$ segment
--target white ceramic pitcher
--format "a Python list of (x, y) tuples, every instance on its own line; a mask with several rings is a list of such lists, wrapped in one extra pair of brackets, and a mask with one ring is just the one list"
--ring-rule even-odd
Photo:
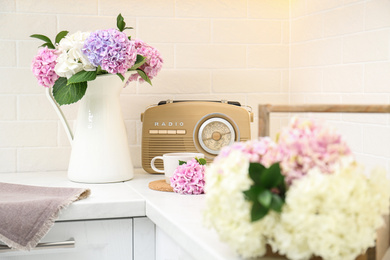
[(68, 171), (68, 178), (72, 181), (86, 183), (104, 183), (125, 181), (133, 178), (134, 171), (129, 149), (126, 132), (119, 100), (120, 93), (125, 83), (120, 80), (116, 75), (110, 74), (99, 76), (93, 81), (89, 81), (85, 95), (80, 101), (74, 137), (66, 119), (59, 106), (55, 101), (49, 88), (46, 93), (54, 107), (64, 127), (72, 146), (71, 154)]

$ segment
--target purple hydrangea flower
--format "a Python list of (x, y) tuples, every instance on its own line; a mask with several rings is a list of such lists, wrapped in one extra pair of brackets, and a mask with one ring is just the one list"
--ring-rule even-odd
[(126, 71), (134, 65), (136, 60), (137, 54), (134, 43), (127, 38), (126, 34), (115, 29), (108, 29), (106, 30), (99, 30), (92, 33), (90, 35), (86, 40), (82, 50), (83, 52), (94, 66), (101, 66), (102, 69), (114, 74), (119, 73), (124, 75)]
[(205, 182), (204, 178), (205, 166), (200, 164), (195, 158), (191, 160), (187, 161), (187, 163), (181, 165), (175, 170), (173, 175), (170, 179), (174, 192), (182, 194), (192, 194), (196, 195), (204, 193), (204, 188)]
[[(142, 70), (146, 73), (149, 78), (149, 79), (153, 79), (158, 74), (161, 69), (163, 64), (163, 60), (161, 56), (161, 55), (157, 49), (145, 43), (141, 40), (136, 39), (133, 42), (135, 46), (137, 53), (138, 54), (143, 56), (146, 58), (146, 62), (139, 68)], [(128, 82), (135, 81), (139, 80), (141, 83), (145, 81), (140, 77), (138, 73), (135, 74), (131, 75), (128, 81)]]

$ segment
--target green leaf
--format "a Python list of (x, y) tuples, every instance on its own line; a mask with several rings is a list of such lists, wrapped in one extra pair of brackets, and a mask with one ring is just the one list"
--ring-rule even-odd
[(187, 163), (188, 162), (184, 161), (179, 160), (179, 166)]
[(55, 46), (54, 45), (48, 37), (40, 34), (32, 34), (34, 35), (30, 35), (30, 37), (42, 40), (44, 40), (42, 41), (46, 42), (39, 47), (46, 47), (46, 46), (50, 49), (55, 49)]
[(107, 71), (102, 69), (101, 66), (97, 66), (96, 70), (96, 74), (99, 75), (109, 74)]
[(116, 74), (123, 82), (125, 79), (125, 78), (122, 74), (118, 73)]
[(44, 41), (45, 42), (53, 44), (52, 43), (52, 42), (47, 36), (39, 34), (32, 34), (34, 35), (30, 35), (30, 37), (39, 39)]
[(71, 84), (67, 84), (67, 79), (62, 77), (56, 81), (56, 82), (53, 87), (53, 95), (55, 99), (59, 105), (71, 104), (76, 102), (81, 99), (84, 95), (86, 91), (87, 87), (87, 82), (83, 82)]
[(200, 165), (205, 165), (207, 163), (206, 159), (202, 158), (195, 158)]
[(120, 29), (118, 30), (122, 32), (125, 28), (126, 22), (125, 24), (124, 19), (122, 15), (120, 13), (117, 17), (117, 28)]
[[(126, 24), (122, 15), (120, 13), (117, 17), (117, 26), (119, 30), (120, 31), (122, 32), (127, 29), (135, 29), (132, 27), (126, 27)], [(130, 41), (130, 38), (129, 39)]]
[(53, 87), (53, 93), (55, 92), (54, 88), (60, 88), (67, 85), (67, 78), (63, 77), (59, 77), (61, 78), (58, 78)]
[(260, 181), (261, 185), (267, 188), (270, 188), (275, 187), (283, 180), (281, 177), (281, 172), (280, 168), (279, 163), (275, 163), (272, 165), (261, 174)]
[(263, 190), (257, 197), (258, 202), (263, 206), (266, 208), (269, 208), (271, 204), (272, 198), (272, 193), (268, 190)]
[(55, 41), (55, 43), (59, 43), (61, 39), (65, 37), (69, 32), (70, 31), (63, 31), (59, 32), (56, 36)]
[(142, 70), (140, 69), (136, 69), (137, 72), (141, 77), (143, 79), (151, 85), (152, 85), (152, 84), (149, 78), (146, 73)]
[(69, 77), (67, 85), (71, 84), (78, 83), (82, 82), (91, 81), (95, 79), (96, 79), (96, 77), (97, 71), (84, 71), (84, 70), (74, 74), (70, 79)]
[(277, 212), (281, 212), (284, 203), (286, 191), (286, 185), (284, 179), (284, 177), (281, 173), (279, 163), (275, 163), (268, 168), (266, 168), (262, 165), (258, 163), (250, 163), (249, 168), (249, 174), (250, 178), (254, 181), (253, 185), (247, 190), (243, 192), (246, 199), (252, 202), (251, 217), (253, 221), (258, 220), (264, 217), (269, 211), (269, 210), (273, 210)]
[(55, 49), (55, 46), (51, 43), (45, 43), (43, 44), (39, 47), (46, 47), (46, 46), (50, 49)]
[(284, 203), (283, 199), (278, 195), (276, 194), (272, 194), (272, 198), (270, 206), (271, 209), (277, 212), (281, 212), (282, 208), (282, 207)]
[(263, 172), (266, 168), (262, 165), (258, 163), (250, 163), (249, 168), (249, 175), (253, 181), (254, 181), (256, 185), (262, 185), (261, 182), (261, 176)]
[(266, 216), (269, 210), (269, 209), (264, 207), (258, 203), (253, 203), (251, 211), (251, 221), (253, 222), (261, 219)]
[(135, 70), (142, 66), (146, 61), (146, 58), (145, 57), (141, 55), (137, 55), (137, 58), (135, 64), (128, 70)]
[(249, 189), (243, 192), (247, 200), (254, 201), (252, 202), (256, 202), (258, 201), (258, 197), (261, 192), (265, 190), (264, 189), (258, 186), (251, 186)]

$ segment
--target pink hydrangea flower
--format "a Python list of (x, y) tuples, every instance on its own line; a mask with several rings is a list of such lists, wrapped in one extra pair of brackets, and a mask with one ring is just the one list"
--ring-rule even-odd
[(216, 162), (222, 158), (226, 158), (233, 151), (239, 151), (245, 154), (250, 162), (259, 163), (267, 167), (271, 166), (273, 163), (280, 162), (281, 170), (285, 178), (287, 184), (291, 184), (294, 180), (306, 175), (310, 170), (317, 167), (323, 173), (328, 174), (333, 172), (344, 163), (343, 158), (352, 158), (352, 153), (347, 144), (338, 133), (331, 128), (317, 121), (293, 118), (287, 128), (282, 129), (277, 143), (273, 142), (269, 137), (263, 137), (258, 140), (254, 140), (245, 142), (237, 142), (229, 146), (223, 147), (218, 156), (213, 160)]
[(38, 54), (34, 58), (31, 65), (32, 72), (37, 79), (39, 85), (46, 87), (52, 87), (56, 81), (59, 77), (54, 70), (56, 63), (57, 56), (54, 49), (49, 49), (46, 47), (39, 49)]
[[(145, 43), (141, 40), (137, 39), (133, 41), (137, 52), (137, 54), (144, 56), (146, 58), (146, 62), (139, 68), (144, 71), (150, 79), (153, 79), (158, 74), (162, 67), (163, 61), (161, 55), (157, 49)], [(138, 79), (141, 83), (145, 81), (140, 77), (138, 73), (135, 73), (130, 76), (128, 80), (128, 83), (132, 81), (137, 81)]]
[(262, 137), (261, 139), (243, 142), (235, 142), (230, 146), (226, 146), (222, 148), (218, 156), (213, 160), (217, 161), (222, 158), (227, 157), (231, 151), (236, 150), (243, 152), (249, 159), (250, 162), (256, 163), (260, 163), (266, 167), (270, 166), (281, 159), (278, 152), (277, 145), (270, 137)]
[(175, 170), (173, 175), (170, 179), (174, 192), (182, 194), (192, 194), (196, 195), (204, 193), (204, 188), (205, 182), (204, 177), (205, 167), (204, 165), (200, 165), (196, 159), (188, 160), (187, 163), (181, 165)]
[(341, 136), (332, 129), (317, 121), (293, 118), (288, 127), (282, 130), (279, 136), (278, 144), (278, 148), (281, 160), (281, 165), (282, 171), (286, 178), (287, 183), (291, 183), (294, 179), (298, 179), (307, 174), (310, 169), (317, 167), (324, 173), (330, 173), (334, 172), (334, 167), (337, 167), (340, 162), (340, 158), (344, 156), (351, 156), (352, 152)]

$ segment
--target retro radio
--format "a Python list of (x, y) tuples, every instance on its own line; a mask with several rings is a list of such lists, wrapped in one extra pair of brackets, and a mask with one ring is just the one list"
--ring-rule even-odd
[[(172, 152), (199, 152), (204, 154), (209, 163), (219, 152), (222, 147), (237, 141), (245, 141), (250, 139), (250, 122), (253, 122), (253, 114), (249, 107), (243, 108), (239, 102), (231, 101), (173, 101), (169, 100), (160, 102), (159, 104), (148, 108), (141, 114), (142, 128), (142, 166), (145, 171), (149, 173), (155, 173), (152, 169), (150, 164), (153, 157)], [(156, 163), (157, 168), (163, 168), (162, 163), (159, 159)]]

